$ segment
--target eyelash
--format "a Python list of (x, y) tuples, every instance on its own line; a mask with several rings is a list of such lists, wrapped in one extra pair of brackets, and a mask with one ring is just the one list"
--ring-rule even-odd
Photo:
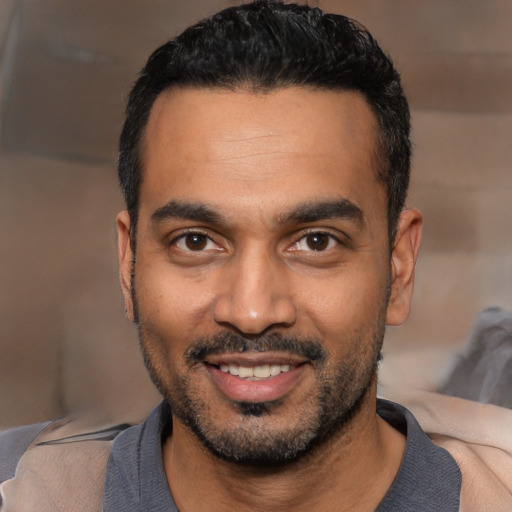
[[(207, 245), (209, 242), (216, 244), (216, 243), (209, 234), (206, 233), (199, 230), (193, 230), (191, 231), (183, 232), (177, 236), (172, 239), (169, 246), (177, 246), (180, 241), (186, 243), (187, 237), (194, 237), (192, 236), (204, 237)], [(205, 248), (195, 251), (190, 248), (186, 249), (181, 247), (180, 249), (186, 252), (202, 252)]]
[[(302, 233), (298, 239), (289, 246), (292, 252), (299, 251), (318, 253), (324, 252), (333, 248), (332, 243), (339, 245), (345, 245), (343, 241), (337, 236), (328, 231), (316, 230), (313, 229)], [(196, 252), (200, 253), (205, 251), (205, 247), (196, 247), (197, 250), (190, 248), (179, 247), (178, 243), (181, 241), (186, 244), (187, 237), (191, 237), (196, 236), (204, 238), (206, 244), (211, 243), (218, 245), (212, 237), (207, 233), (196, 229), (191, 231), (183, 232), (171, 240), (170, 246), (176, 246), (184, 252)], [(302, 242), (307, 243), (307, 238), (312, 236), (327, 237), (327, 246), (315, 249), (316, 248), (309, 247), (309, 251), (297, 247)]]
[(333, 248), (331, 244), (340, 245), (344, 245), (340, 238), (331, 233), (332, 232), (317, 230), (312, 230), (302, 234), (298, 239), (292, 246), (296, 246), (300, 243), (303, 242), (307, 243), (308, 237), (314, 237), (314, 236), (327, 238), (327, 247), (317, 248), (309, 247), (310, 252), (324, 252), (328, 250)]

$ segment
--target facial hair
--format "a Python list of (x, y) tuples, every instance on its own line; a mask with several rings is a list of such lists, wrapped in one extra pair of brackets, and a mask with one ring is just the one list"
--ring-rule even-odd
[[(359, 410), (375, 380), (384, 331), (384, 322), (379, 320), (373, 330), (371, 344), (359, 338), (351, 340), (352, 351), (341, 360), (332, 361), (319, 339), (287, 336), (276, 333), (249, 339), (231, 332), (224, 332), (211, 337), (198, 339), (189, 346), (184, 355), (189, 371), (171, 375), (170, 383), (165, 381), (159, 368), (162, 362), (152, 349), (148, 349), (148, 335), (143, 324), (139, 324), (139, 333), (146, 366), (154, 383), (169, 404), (173, 414), (178, 420), (191, 429), (204, 446), (217, 457), (230, 462), (258, 466), (278, 465), (296, 461), (338, 433), (348, 429), (352, 420)], [(231, 406), (238, 414), (238, 420), (231, 426), (220, 428), (216, 422), (213, 407), (194, 385), (194, 368), (202, 363), (205, 356), (217, 353), (238, 353), (246, 351), (282, 351), (308, 359), (315, 373), (315, 386), (309, 396), (294, 407), (291, 421), (278, 428), (270, 421), (274, 415), (287, 406), (285, 397), (269, 402), (232, 402)], [(366, 353), (360, 353), (363, 346), (368, 346)], [(165, 342), (161, 339), (158, 345), (165, 346)]]

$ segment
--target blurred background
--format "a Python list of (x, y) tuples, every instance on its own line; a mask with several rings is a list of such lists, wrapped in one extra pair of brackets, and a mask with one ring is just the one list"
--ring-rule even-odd
[[(143, 369), (135, 330), (125, 319), (117, 279), (114, 215), (123, 207), (116, 181), (116, 148), (128, 90), (150, 52), (189, 24), (235, 2), (203, 0), (0, 0), (0, 428), (62, 416), (76, 411), (96, 409), (108, 420), (141, 417), (159, 399)], [(350, 16), (362, 22), (392, 56), (402, 76), (412, 109), (414, 151), (413, 176), (409, 205), (420, 208), (426, 220), (412, 316), (405, 326), (388, 330), (382, 372), (384, 383), (432, 389), (467, 339), (479, 310), (493, 305), (512, 310), (512, 2), (508, 0), (321, 0), (309, 4)]]

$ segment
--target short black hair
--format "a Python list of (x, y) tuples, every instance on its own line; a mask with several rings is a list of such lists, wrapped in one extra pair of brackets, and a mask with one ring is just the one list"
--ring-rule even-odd
[(406, 200), (410, 171), (410, 119), (409, 108), (400, 83), (400, 77), (391, 60), (381, 49), (370, 33), (358, 23), (342, 15), (329, 14), (306, 5), (288, 4), (278, 0), (257, 0), (250, 3), (228, 8), (190, 27), (172, 40), (158, 48), (149, 58), (130, 94), (126, 112), (126, 119), (121, 136), (118, 168), (120, 184), (130, 216), (132, 229), (136, 227), (142, 170), (141, 145), (153, 103), (161, 92), (172, 87), (221, 88), (231, 90), (244, 89), (256, 92), (266, 92), (285, 87), (308, 87), (330, 90), (357, 91), (365, 97), (378, 121), (379, 131), (377, 152), (378, 162), (377, 177), (386, 187), (388, 206), (388, 227), (390, 239), (394, 238), (398, 218)]

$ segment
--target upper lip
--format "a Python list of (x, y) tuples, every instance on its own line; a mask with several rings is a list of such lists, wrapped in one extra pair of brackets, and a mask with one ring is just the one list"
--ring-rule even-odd
[(208, 364), (217, 366), (234, 364), (239, 366), (252, 367), (264, 365), (284, 365), (297, 366), (310, 361), (308, 359), (297, 355), (283, 352), (245, 352), (243, 353), (235, 353), (213, 354), (209, 355), (204, 358), (204, 362)]

